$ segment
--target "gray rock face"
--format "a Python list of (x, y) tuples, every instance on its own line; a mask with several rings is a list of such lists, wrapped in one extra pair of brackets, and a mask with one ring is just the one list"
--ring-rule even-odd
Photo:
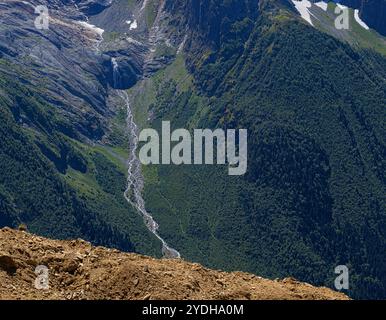
[[(112, 58), (116, 58), (119, 65), (120, 82), (117, 89), (130, 88), (145, 74), (151, 74), (170, 61), (163, 56), (159, 57), (154, 54), (158, 45), (159, 29), (155, 27), (155, 21), (149, 22), (141, 2), (130, 4), (126, 1), (96, 0), (65, 0), (27, 1), (10, 0), (0, 4), (0, 59), (5, 62), (0, 65), (0, 74), (5, 73), (17, 79), (30, 88), (46, 102), (57, 109), (80, 136), (93, 140), (101, 140), (108, 126), (106, 119), (112, 112), (107, 105), (108, 87), (114, 87), (112, 75)], [(38, 17), (35, 7), (42, 4), (47, 6), (49, 11), (49, 30), (36, 28), (35, 22)], [(7, 95), (6, 90), (0, 90), (3, 95)], [(97, 24), (100, 28), (92, 26)]]
[(166, 0), (165, 9), (173, 14), (176, 23), (186, 23), (190, 29), (197, 31), (201, 36), (215, 44), (219, 44), (223, 35), (226, 34), (231, 23), (245, 18), (249, 18), (253, 20), (258, 16), (259, 6), (260, 0), (226, 1), (218, 1), (196, 0), (180, 1)]
[(65, 2), (69, 3), (73, 2), (77, 3), (78, 6), (81, 11), (88, 15), (91, 15), (96, 14), (102, 11), (106, 8), (110, 6), (112, 4), (113, 0), (77, 0), (73, 1), (69, 0), (63, 0), (63, 2)]
[[(77, 130), (80, 134), (90, 138), (98, 139), (103, 135), (104, 117), (108, 111), (105, 106), (105, 101), (107, 89), (107, 75), (109, 66), (104, 61), (110, 59), (98, 53), (97, 47), (102, 38), (97, 31), (84, 23), (86, 16), (72, 3), (66, 4), (67, 1), (49, 1), (45, 3), (49, 9), (49, 30), (39, 30), (35, 25), (36, 14), (34, 5), (39, 2), (8, 1), (0, 5), (0, 13), (2, 22), (0, 26), (0, 56), (4, 63), (0, 65), (0, 73), (8, 73), (30, 88), (45, 101), (58, 109)], [(8, 94), (2, 90), (4, 95)]]
[(9, 274), (13, 274), (15, 273), (17, 269), (17, 265), (15, 261), (10, 255), (6, 254), (0, 252), (0, 270), (4, 270), (5, 271)]
[[(116, 39), (105, 42), (101, 44), (100, 48), (106, 56), (110, 58), (109, 65), (108, 79), (109, 85), (115, 89), (127, 89), (134, 85), (143, 75), (143, 67), (145, 58), (149, 53), (148, 44), (136, 40), (128, 35), (122, 34)], [(118, 83), (114, 83), (113, 78), (113, 66), (111, 58), (115, 59), (118, 65), (118, 72), (120, 76)]]

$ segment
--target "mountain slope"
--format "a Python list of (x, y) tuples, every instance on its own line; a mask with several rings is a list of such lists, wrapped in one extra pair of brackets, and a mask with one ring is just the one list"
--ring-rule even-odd
[[(84, 12), (98, 12), (107, 6), (100, 1), (77, 1), (78, 7), (75, 2), (61, 1), (46, 1), (50, 15), (49, 30), (39, 30), (34, 27), (34, 7), (39, 2), (7, 1), (1, 4), (0, 49), (0, 117), (2, 123), (0, 157), (0, 226), (16, 226), (24, 222), (31, 231), (47, 236), (58, 238), (82, 237), (96, 244), (118, 247), (125, 250), (143, 252), (160, 256), (160, 244), (146, 229), (137, 213), (123, 198), (126, 177), (127, 139), (125, 135), (125, 114), (117, 112), (117, 101), (110, 94), (112, 78), (111, 73), (111, 57), (102, 53), (98, 48), (102, 39), (99, 30), (87, 23)], [(136, 76), (134, 72), (125, 76), (135, 82)], [(136, 60), (132, 56), (133, 66)]]
[(341, 0), (340, 3), (347, 5), (351, 7), (359, 9), (361, 18), (372, 28), (378, 31), (382, 35), (386, 36), (386, 0)]
[[(162, 226), (161, 234), (180, 251), (185, 258), (228, 270), (244, 270), (270, 277), (279, 277), (290, 274), (305, 281), (332, 286), (335, 266), (347, 264), (351, 272), (350, 293), (353, 297), (372, 298), (385, 296), (386, 273), (380, 267), (386, 259), (385, 253), (374, 249), (385, 245), (385, 144), (385, 58), (377, 53), (353, 48), (321, 32), (297, 19), (285, 2), (260, 1), (258, 18), (248, 16), (225, 17), (220, 22), (210, 15), (217, 11), (202, 10), (208, 17), (187, 18), (187, 22), (195, 19), (215, 30), (222, 25), (217, 37), (192, 27), (185, 46), (185, 53), (163, 72), (133, 91), (133, 101), (141, 120), (145, 109), (152, 115), (150, 122), (144, 124), (160, 129), (160, 120), (171, 120), (172, 128), (247, 128), (249, 132), (249, 146), (248, 171), (245, 177), (229, 177), (224, 166), (161, 166), (144, 167), (146, 181), (145, 194), (148, 207)], [(232, 2), (214, 1), (220, 7), (232, 8)]]
[[(335, 266), (345, 264), (350, 269), (350, 296), (358, 298), (386, 298), (386, 254), (380, 250), (386, 243), (385, 166), (385, 136), (386, 66), (384, 38), (373, 30), (366, 30), (357, 23), (349, 30), (337, 32), (333, 29), (332, 3), (325, 12), (316, 6), (313, 11), (320, 20), (314, 27), (302, 18), (291, 0), (192, 0), (105, 1), (101, 0), (43, 1), (50, 8), (50, 30), (38, 30), (33, 26), (35, 1), (28, 3), (14, 0), (1, 4), (0, 47), (0, 117), (3, 125), (0, 131), (0, 204), (0, 226), (15, 226), (24, 222), (33, 233), (61, 239), (81, 237), (94, 243), (157, 256), (161, 256), (161, 243), (147, 230), (138, 212), (124, 200), (128, 136), (125, 119), (128, 106), (132, 106), (138, 126), (160, 128), (161, 120), (171, 120), (173, 128), (246, 128), (249, 132), (248, 172), (245, 176), (229, 177), (224, 166), (143, 166), (145, 207), (160, 225), (159, 234), (186, 259), (215, 268), (246, 271), (272, 278), (291, 276), (318, 285), (333, 286)], [(130, 87), (130, 104), (123, 102), (120, 96)]]

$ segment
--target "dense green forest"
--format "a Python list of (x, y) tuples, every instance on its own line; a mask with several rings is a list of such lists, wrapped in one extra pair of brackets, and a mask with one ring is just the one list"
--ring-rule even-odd
[(21, 224), (25, 224), (30, 232), (54, 238), (66, 239), (83, 238), (95, 244), (119, 248), (124, 250), (159, 255), (160, 245), (147, 231), (139, 215), (124, 201), (123, 194), (125, 186), (126, 165), (120, 159), (119, 152), (123, 152), (121, 158), (125, 158), (125, 149), (102, 146), (92, 146), (81, 142), (70, 122), (64, 118), (51, 106), (46, 104), (40, 97), (41, 91), (21, 85), (3, 73), (0, 78), (2, 90), (0, 116), (1, 121), (0, 140), (0, 227), (7, 226), (17, 227)]
[[(127, 165), (126, 105), (110, 96), (115, 73), (111, 57), (117, 57), (119, 76), (133, 83), (140, 80), (129, 92), (136, 122), (140, 128), (152, 127), (160, 130), (162, 121), (170, 120), (173, 128), (248, 129), (248, 170), (244, 176), (228, 176), (228, 166), (177, 166), (171, 165), (143, 166), (145, 206), (160, 226), (159, 234), (187, 260), (218, 269), (247, 271), (269, 278), (293, 277), (317, 285), (333, 287), (336, 265), (347, 265), (350, 272), (350, 288), (347, 292), (352, 298), (386, 298), (386, 235), (386, 107), (386, 40), (373, 30), (367, 31), (357, 25), (336, 37), (324, 23), (330, 22), (328, 14), (312, 27), (301, 18), (289, 0), (205, 0), (165, 1), (149, 0), (145, 10), (145, 27), (139, 23), (138, 41), (115, 29), (121, 19), (125, 28), (129, 28), (124, 14), (141, 3), (120, 1), (114, 9), (94, 20), (108, 24), (101, 47), (87, 49), (82, 37), (84, 29), (61, 27), (39, 39), (42, 45), (41, 57), (60, 57), (46, 65), (32, 64), (35, 45), (21, 23), (17, 33), (7, 32), (8, 24), (3, 26), (5, 45), (0, 47), (0, 227), (26, 225), (30, 232), (53, 238), (67, 239), (80, 237), (93, 243), (160, 257), (162, 244), (148, 231), (139, 215), (124, 199)], [(164, 4), (163, 21), (157, 19), (159, 3)], [(14, 44), (23, 45), (24, 56), (12, 50)], [(154, 30), (159, 31), (166, 41), (150, 35)], [(60, 89), (66, 94), (58, 98)], [(110, 14), (117, 14), (113, 22)], [(163, 42), (157, 46), (155, 38)]]
[(161, 120), (170, 120), (174, 128), (248, 128), (248, 171), (244, 177), (229, 177), (224, 166), (157, 166), (145, 167), (147, 206), (161, 226), (161, 235), (188, 259), (226, 270), (244, 270), (272, 278), (290, 275), (307, 282), (333, 286), (335, 266), (342, 264), (347, 265), (351, 273), (349, 295), (355, 298), (377, 298), (386, 296), (386, 253), (378, 249), (386, 246), (385, 159), (385, 104), (386, 100), (385, 57), (371, 51), (355, 49), (299, 21), (282, 6), (276, 7), (268, 1), (258, 18), (237, 15), (235, 10), (219, 22), (216, 15), (236, 3), (231, 1), (211, 1), (219, 6), (218, 10), (204, 11), (210, 28), (218, 33), (203, 32), (199, 24), (185, 50), (184, 59), (180, 55), (172, 65), (146, 83), (147, 97), (132, 91), (139, 118), (147, 110), (154, 115), (151, 125), (159, 129)]

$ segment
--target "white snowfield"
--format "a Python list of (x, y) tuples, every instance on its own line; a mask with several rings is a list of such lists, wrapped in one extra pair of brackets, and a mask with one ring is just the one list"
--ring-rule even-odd
[(301, 17), (311, 25), (314, 26), (311, 19), (311, 14), (309, 10), (312, 6), (312, 4), (310, 1), (306, 0), (296, 1), (298, 0), (291, 0), (298, 12), (300, 13)]
[(321, 1), (316, 3), (314, 4), (323, 10), (326, 11), (327, 11), (328, 7), (328, 3), (323, 1)]
[(364, 21), (360, 18), (359, 14), (359, 10), (357, 8), (354, 12), (354, 17), (357, 23), (361, 26), (367, 30), (369, 30), (370, 29)]
[(138, 27), (138, 25), (137, 20), (131, 21), (132, 20), (127, 20), (126, 23), (127, 24), (129, 25), (129, 29), (131, 30), (139, 28)]
[(137, 29), (138, 27), (137, 20), (133, 20), (135, 21), (131, 24), (130, 25), (130, 30)]
[(97, 34), (101, 37), (103, 36), (104, 30), (95, 26), (84, 21), (77, 21), (78, 24), (92, 31)]
[(343, 10), (348, 8), (348, 7), (339, 3), (337, 3), (337, 5), (340, 9), (344, 9)]
[[(316, 18), (310, 11), (309, 9), (311, 8), (313, 4), (325, 11), (329, 10), (328, 9), (328, 3), (324, 1), (320, 1), (315, 3), (312, 3), (308, 0), (291, 0), (298, 12), (300, 13), (301, 17), (311, 25), (314, 26), (311, 17), (312, 15), (315, 19)], [(358, 9), (354, 9), (354, 17), (357, 23), (362, 27), (367, 30), (369, 30), (370, 29), (366, 23), (360, 18)], [(339, 3), (336, 3), (337, 7), (343, 10), (349, 9), (348, 7)]]

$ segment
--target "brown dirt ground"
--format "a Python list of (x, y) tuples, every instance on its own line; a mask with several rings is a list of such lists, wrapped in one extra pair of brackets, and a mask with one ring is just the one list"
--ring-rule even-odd
[[(104, 299), (120, 300), (124, 299), (161, 300), (201, 299), (230, 300), (249, 299), (256, 300), (289, 299), (293, 300), (304, 299), (310, 300), (349, 299), (345, 295), (326, 288), (317, 288), (290, 278), (272, 281), (248, 273), (236, 272), (229, 273), (207, 269), (198, 264), (179, 260), (156, 259), (135, 254), (123, 253), (117, 250), (100, 247), (94, 247), (89, 243), (82, 240), (62, 241), (46, 239), (21, 231), (5, 228), (0, 230), (0, 299), (53, 299), (57, 300)], [(49, 290), (37, 290), (33, 284), (37, 276), (34, 272), (37, 265), (46, 265), (49, 269)]]

